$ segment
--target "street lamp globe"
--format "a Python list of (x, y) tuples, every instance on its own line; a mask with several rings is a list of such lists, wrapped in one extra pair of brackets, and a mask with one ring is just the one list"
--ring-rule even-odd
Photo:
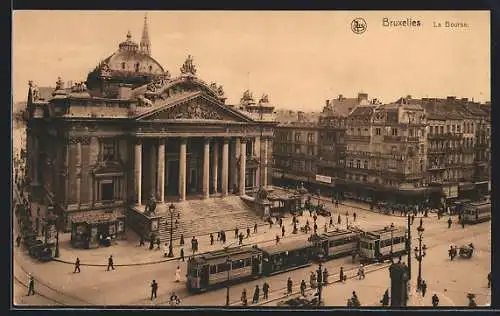
[(426, 254), (426, 252), (427, 248), (425, 244), (424, 244), (422, 248), (423, 252), (423, 256), (427, 255)]
[(423, 226), (419, 225), (421, 226), (417, 227), (417, 231), (419, 235), (419, 237), (422, 237), (424, 230)]
[(418, 247), (415, 247), (414, 250), (416, 258), (417, 257), (418, 257), (419, 250)]

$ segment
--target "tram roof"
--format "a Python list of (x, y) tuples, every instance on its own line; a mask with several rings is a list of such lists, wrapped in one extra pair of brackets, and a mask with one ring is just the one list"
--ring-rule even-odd
[(362, 235), (363, 238), (372, 239), (374, 240), (379, 239), (384, 235), (392, 233), (406, 233), (406, 229), (405, 228), (401, 226), (397, 226), (393, 227), (388, 226), (381, 229), (379, 229), (366, 232)]
[(311, 246), (311, 242), (307, 240), (292, 240), (294, 241), (282, 242), (280, 240), (280, 243), (276, 245), (277, 244), (267, 246), (263, 246), (257, 247), (260, 249), (264, 252), (270, 255), (283, 252), (290, 251), (298, 249), (302, 249)]
[(202, 254), (202, 255), (195, 256), (194, 261), (198, 263), (208, 262), (213, 263), (218, 263), (225, 262), (228, 257), (233, 261), (236, 260), (247, 258), (251, 255), (260, 252), (257, 248), (250, 246), (244, 246), (240, 247), (233, 247), (214, 251)]
[(356, 232), (351, 230), (347, 230), (341, 229), (343, 230), (338, 230), (332, 231), (325, 233), (321, 234), (320, 237), (327, 237), (327, 238), (339, 236), (344, 235), (352, 234), (356, 234)]

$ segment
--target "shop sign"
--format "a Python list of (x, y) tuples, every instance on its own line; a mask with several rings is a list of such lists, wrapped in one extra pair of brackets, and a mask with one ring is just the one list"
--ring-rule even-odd
[(320, 175), (316, 175), (315, 180), (316, 178), (316, 181), (320, 182), (327, 183), (331, 184), (332, 182), (332, 181), (331, 177), (327, 176)]

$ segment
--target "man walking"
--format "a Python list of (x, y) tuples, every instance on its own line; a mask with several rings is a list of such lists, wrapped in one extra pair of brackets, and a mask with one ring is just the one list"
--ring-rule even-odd
[(236, 227), (234, 231), (235, 233), (235, 239), (238, 239), (239, 235), (238, 232), (238, 228)]
[(421, 284), (421, 287), (422, 297), (425, 297), (427, 286), (427, 285), (424, 279)]
[(140, 237), (139, 247), (141, 247), (145, 245), (144, 238), (144, 237), (142, 234)]
[(212, 233), (210, 233), (210, 245), (213, 245), (214, 243), (214, 237)]
[(300, 286), (300, 292), (302, 296), (305, 296), (305, 291), (307, 286), (305, 280), (302, 280)]
[(286, 236), (285, 235), (285, 228), (286, 227), (282, 226), (282, 237)]
[(108, 259), (108, 263), (106, 272), (107, 271), (111, 270), (109, 269), (112, 268), (110, 269), (115, 270), (114, 265), (113, 258), (111, 254)]
[(76, 273), (78, 271), (79, 274), (80, 272), (80, 260), (77, 256), (75, 263), (75, 267), (73, 273)]
[(20, 247), (21, 241), (21, 237), (19, 234), (16, 239), (17, 248), (18, 247)]
[(448, 229), (450, 229), (451, 228), (452, 220), (450, 216), (447, 222), (448, 222)]
[(355, 212), (353, 213), (353, 217), (354, 223), (356, 220), (356, 218), (357, 216)]
[(260, 290), (258, 285), (256, 285), (253, 297), (252, 303), (254, 304), (258, 303), (260, 294)]
[(339, 277), (340, 281), (340, 282), (344, 282), (344, 272), (343, 267), (340, 267)]
[(258, 226), (256, 222), (254, 225), (254, 233), (257, 233), (257, 230)]
[(180, 251), (180, 257), (183, 262), (185, 261), (184, 252), (183, 248), (181, 248)]
[(157, 298), (158, 283), (154, 280), (153, 280), (151, 284), (151, 300), (153, 300), (153, 298)]
[(250, 230), (247, 226), (247, 231), (246, 229), (247, 234), (247, 238), (250, 238)]
[(265, 281), (262, 287), (263, 293), (263, 299), (268, 299), (269, 286), (270, 285), (266, 282)]
[(438, 307), (439, 302), (439, 298), (438, 298), (437, 294), (434, 294), (432, 297), (432, 303), (433, 307)]
[(27, 294), (28, 296), (33, 295), (35, 295), (34, 284), (34, 278), (30, 272), (29, 276), (28, 287), (28, 294)]
[(288, 277), (287, 284), (287, 295), (288, 295), (292, 294), (293, 282), (291, 278), (292, 277)]
[(487, 278), (488, 282), (487, 287), (490, 288), (491, 286), (491, 272), (489, 272)]

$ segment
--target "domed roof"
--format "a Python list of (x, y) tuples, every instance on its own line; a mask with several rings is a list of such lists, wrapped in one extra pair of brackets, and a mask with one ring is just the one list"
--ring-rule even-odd
[(131, 72), (136, 73), (143, 73), (159, 75), (165, 73), (165, 71), (159, 62), (149, 55), (146, 51), (139, 49), (139, 44), (133, 41), (130, 31), (126, 35), (126, 40), (119, 44), (119, 49), (114, 53), (103, 61), (102, 64), (106, 64), (110, 72), (127, 73)]

